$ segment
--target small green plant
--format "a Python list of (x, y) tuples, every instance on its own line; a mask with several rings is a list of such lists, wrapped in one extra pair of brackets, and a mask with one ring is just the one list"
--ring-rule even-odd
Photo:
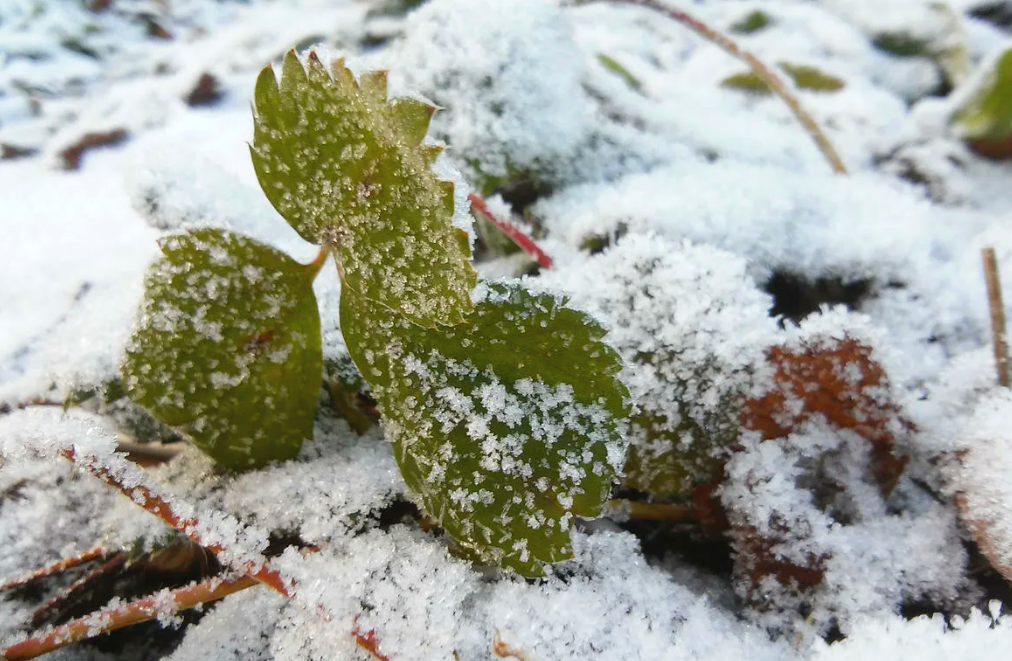
[(574, 516), (598, 516), (624, 458), (628, 393), (617, 378), (622, 358), (602, 340), (604, 329), (554, 294), (528, 291), (519, 283), (476, 283), (467, 232), (454, 225), (453, 183), (437, 179), (429, 168), (441, 147), (422, 143), (435, 107), (413, 99), (386, 99), (386, 72), (363, 73), (357, 80), (339, 59), (329, 73), (313, 52), (304, 64), (290, 51), (284, 59), (280, 83), (269, 66), (257, 79), (252, 159), (261, 186), (278, 213), (305, 239), (322, 247), (317, 259), (306, 265), (249, 238), (218, 229), (197, 229), (162, 240), (163, 256), (149, 270), (142, 312), (121, 371), (128, 396), (186, 436), (227, 470), (244, 470), (295, 457), (311, 433), (323, 372), (319, 313), (311, 282), (332, 254), (341, 277), (341, 327), (351, 357), (377, 400), (405, 482), (427, 514), (449, 533), (466, 556), (532, 576), (543, 574), (543, 565), (570, 557), (569, 530)]

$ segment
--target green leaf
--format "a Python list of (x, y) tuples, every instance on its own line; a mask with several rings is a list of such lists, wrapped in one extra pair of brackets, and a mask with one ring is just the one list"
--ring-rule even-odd
[(603, 66), (623, 79), (628, 86), (636, 91), (640, 91), (642, 87), (640, 80), (632, 74), (624, 67), (613, 58), (603, 53), (598, 53), (597, 59)]
[(959, 130), (962, 136), (969, 140), (1002, 140), (1012, 136), (1012, 48), (1009, 48), (995, 61), (990, 71), (986, 72), (980, 83), (967, 100), (953, 113), (952, 122)]
[(229, 469), (241, 470), (295, 457), (305, 438), (310, 438), (322, 376), (320, 319), (311, 283), (323, 260), (303, 266), (277, 250), (248, 238), (218, 229), (198, 229), (161, 240), (162, 257), (152, 265), (145, 279), (145, 299), (120, 372), (129, 397), (167, 424), (176, 428), (216, 461)]
[(657, 499), (684, 499), (691, 496), (696, 487), (720, 483), (727, 454), (727, 447), (737, 439), (740, 428), (740, 405), (731, 398), (725, 398), (719, 413), (707, 417), (702, 424), (689, 416), (682, 416), (674, 427), (666, 414), (643, 409), (633, 418), (630, 427), (631, 444), (624, 470), (623, 484), (642, 491)]
[(751, 34), (761, 30), (769, 25), (772, 21), (768, 14), (760, 10), (753, 10), (731, 26), (731, 30), (740, 34)]
[(605, 331), (587, 315), (565, 307), (565, 301), (548, 294), (532, 294), (516, 284), (494, 284), (466, 323), (449, 329), (428, 330), (411, 324), (385, 307), (348, 291), (342, 292), (341, 324), (350, 352), (377, 399), (405, 481), (426, 510), (474, 559), (512, 569), (526, 576), (543, 575), (543, 565), (572, 557), (569, 534), (573, 515), (598, 516), (624, 458), (623, 420), (627, 414), (627, 392), (617, 378), (622, 359), (601, 340)]
[[(815, 91), (826, 92), (834, 92), (844, 88), (844, 83), (841, 79), (828, 75), (813, 67), (806, 65), (795, 64), (787, 62), (779, 62), (780, 66), (799, 88)], [(772, 92), (766, 83), (754, 72), (750, 71), (730, 76), (722, 81), (720, 85), (758, 94), (768, 94)]]
[(901, 57), (932, 56), (931, 40), (916, 36), (910, 32), (898, 31), (884, 31), (873, 36), (872, 43), (879, 50)]
[(394, 308), (417, 323), (429, 327), (458, 324), (474, 308), (470, 298), (476, 276), (470, 264), (470, 251), (464, 231), (453, 226), (453, 184), (438, 180), (428, 167), (439, 150), (422, 144), (434, 107), (416, 100), (400, 99), (386, 103), (386, 77), (378, 72), (364, 76), (359, 84), (341, 61), (335, 61), (332, 77), (312, 52), (306, 70), (292, 51), (284, 59), (280, 85), (270, 67), (264, 69), (257, 80), (255, 96), (254, 143), (250, 150), (259, 183), (274, 207), (305, 240), (334, 248), (347, 285), (369, 299)]

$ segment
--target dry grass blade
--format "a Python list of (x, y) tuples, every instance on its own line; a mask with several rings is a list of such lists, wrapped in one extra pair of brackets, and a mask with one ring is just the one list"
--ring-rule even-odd
[(635, 5), (647, 8), (662, 14), (686, 26), (700, 36), (713, 43), (730, 55), (745, 62), (761, 80), (765, 83), (786, 103), (797, 120), (810, 135), (834, 171), (839, 174), (847, 174), (847, 170), (842, 160), (824, 133), (812, 117), (801, 105), (799, 101), (782, 79), (752, 54), (740, 48), (732, 39), (682, 11), (671, 8), (653, 0), (612, 0), (617, 3)]
[(1012, 381), (1010, 377), (1006, 321), (1000, 280), (995, 251), (990, 247), (982, 249), (982, 258), (987, 286), (995, 357), (999, 384), (1007, 388), (1012, 387)]

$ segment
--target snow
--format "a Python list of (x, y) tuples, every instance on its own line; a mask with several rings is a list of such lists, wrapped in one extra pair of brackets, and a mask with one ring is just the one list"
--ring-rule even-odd
[[(164, 658), (306, 659), (369, 658), (351, 633), (372, 635), (389, 659), (486, 658), (507, 648), (532, 659), (986, 659), (1012, 645), (1008, 606), (975, 566), (974, 547), (1012, 581), (1011, 395), (997, 387), (979, 249), (994, 245), (1004, 271), (1012, 264), (1012, 165), (974, 155), (948, 123), (954, 109), (1009, 43), (1009, 30), (973, 14), (983, 0), (839, 0), (711, 0), (677, 5), (725, 32), (754, 9), (770, 15), (767, 28), (733, 37), (766, 62), (807, 64), (845, 81), (839, 92), (794, 91), (839, 151), (851, 174), (835, 175), (781, 100), (719, 85), (747, 67), (686, 29), (643, 8), (605, 2), (430, 0), (407, 14), (355, 0), (113, 2), (102, 12), (75, 0), (0, 2), (0, 144), (39, 152), (0, 166), (0, 583), (92, 547), (152, 549), (168, 528), (122, 495), (58, 455), (65, 448), (167, 498), (235, 572), (261, 564), (264, 550), (282, 535), (314, 548), (290, 548), (268, 562), (292, 586), (290, 600), (261, 585), (229, 596), (177, 631), (179, 645)], [(522, 284), (536, 293), (564, 294), (606, 326), (638, 414), (660, 417), (680, 449), (699, 448), (719, 468), (716, 496), (734, 526), (729, 536), (696, 553), (697, 538), (665, 546), (635, 521), (528, 518), (532, 528), (551, 524), (570, 531), (573, 556), (530, 581), (464, 560), (448, 535), (419, 525), (390, 440), (405, 433), (389, 420), (359, 435), (322, 398), (312, 436), (294, 460), (233, 476), (189, 445), (164, 466), (141, 469), (118, 452), (121, 443), (172, 436), (127, 405), (35, 406), (30, 403), (112, 383), (124, 355), (160, 236), (207, 225), (246, 234), (307, 263), (317, 252), (277, 215), (259, 188), (246, 145), (253, 137), (251, 98), (258, 70), (293, 47), (321, 43), (325, 62), (344, 55), (356, 73), (387, 66), (393, 91), (439, 104), (428, 140), (445, 144), (435, 176), (455, 182), (453, 225), (470, 231), (467, 196), (527, 171), (539, 186), (533, 204), (507, 185), (489, 203), (495, 214), (516, 219), (556, 263)], [(891, 383), (879, 398), (895, 415), (897, 452), (911, 459), (891, 494), (876, 484), (869, 440), (816, 414), (784, 436), (763, 441), (739, 427), (732, 403), (771, 389), (769, 348), (810, 346), (815, 336), (827, 347), (849, 336), (869, 346)], [(403, 355), (404, 369), (443, 411), (434, 425), (467, 431), (486, 469), (532, 478), (506, 433), (543, 409), (539, 441), (550, 447), (561, 426), (595, 435), (599, 406), (575, 407), (565, 387), (501, 376), (468, 390), (443, 382), (480, 364), (436, 355)], [(786, 295), (771, 284), (778, 273), (808, 283), (864, 284), (849, 310), (819, 298), (800, 327), (769, 313)], [(337, 270), (328, 264), (314, 284), (322, 315), (323, 356), (347, 387), (358, 381), (339, 325)], [(0, 646), (25, 636), (36, 602), (0, 594)], [(79, 170), (69, 172), (62, 152), (87, 134), (122, 130), (125, 141), (83, 152)], [(598, 461), (602, 470), (621, 467), (625, 442), (643, 449), (656, 442), (635, 425)], [(928, 45), (924, 54), (898, 57), (874, 45), (885, 33), (905, 33)], [(763, 560), (812, 571), (812, 586), (748, 572)], [(185, 99), (204, 72), (217, 79), (221, 97), (209, 106), (191, 107)], [(458, 476), (458, 507), (480, 507), (498, 495)], [(508, 257), (476, 266), (491, 279), (530, 266)], [(559, 469), (567, 486), (579, 480), (585, 458), (573, 453)], [(496, 301), (502, 290), (483, 283), (470, 296), (475, 305)], [(99, 653), (74, 645), (59, 653), (69, 660)], [(852, 363), (836, 374), (859, 382), (862, 372)], [(165, 595), (160, 620), (179, 621)], [(564, 488), (555, 495), (563, 506), (580, 495)], [(688, 503), (686, 491), (656, 500)], [(257, 282), (268, 276), (252, 267), (243, 276)], [(154, 24), (172, 37), (149, 36)]]

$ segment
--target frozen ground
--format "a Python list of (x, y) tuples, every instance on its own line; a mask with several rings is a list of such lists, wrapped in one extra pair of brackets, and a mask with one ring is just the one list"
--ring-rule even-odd
[[(980, 249), (992, 245), (1005, 272), (1012, 273), (1012, 164), (976, 156), (946, 122), (983, 67), (1012, 43), (1012, 4), (1005, 0), (715, 1), (672, 4), (729, 33), (765, 61), (808, 65), (844, 82), (838, 91), (796, 90), (851, 172), (835, 175), (781, 100), (720, 85), (746, 67), (680, 25), (642, 8), (595, 1), (562, 7), (550, 0), (432, 0), (408, 15), (395, 3), (337, 0), (8, 1), (0, 5), (0, 329), (0, 429), (0, 582), (98, 544), (111, 548), (156, 542), (162, 525), (100, 482), (71, 471), (55, 450), (77, 443), (189, 506), (235, 549), (234, 563), (267, 547), (269, 533), (284, 530), (321, 549), (311, 556), (284, 553), (275, 566), (300, 586), (291, 602), (258, 587), (228, 597), (181, 633), (171, 658), (370, 658), (349, 632), (371, 630), (389, 659), (490, 659), (495, 639), (533, 659), (989, 659), (1012, 646), (1012, 618), (999, 615), (1010, 590), (977, 552), (977, 546), (1012, 581), (1012, 399), (995, 387)], [(111, 454), (122, 430), (111, 415), (16, 406), (36, 398), (53, 399), (112, 380), (130, 334), (157, 237), (180, 227), (217, 224), (253, 235), (307, 262), (316, 253), (275, 212), (257, 186), (246, 143), (252, 139), (250, 98), (258, 70), (292, 47), (315, 44), (330, 55), (346, 54), (354, 71), (388, 67), (394, 89), (432, 99), (441, 107), (429, 135), (449, 145), (438, 166), (458, 177), (458, 205), (466, 204), (464, 179), (482, 193), (529, 176), (489, 202), (540, 229), (555, 266), (540, 277), (612, 326), (612, 341), (630, 364), (622, 374), (641, 408), (710, 421), (729, 396), (763, 391), (766, 349), (831, 345), (847, 336), (869, 346), (889, 379), (875, 399), (900, 413), (895, 450), (911, 458), (894, 491), (886, 495), (869, 485), (869, 450), (858, 434), (815, 417), (773, 441), (743, 432), (718, 494), (733, 523), (773, 536), (777, 558), (802, 564), (818, 557), (823, 581), (803, 596), (767, 577), (750, 586), (674, 545), (666, 549), (620, 518), (587, 523), (574, 537), (575, 557), (544, 580), (528, 581), (479, 569), (449, 555), (442, 537), (380, 516), (404, 500), (404, 485), (380, 430), (360, 437), (322, 406), (314, 437), (296, 461), (235, 478), (222, 477), (192, 448), (165, 466), (141, 472)], [(317, 281), (328, 355), (341, 355), (334, 274)], [(0, 641), (13, 642), (27, 630), (34, 604), (9, 597), (0, 602)], [(813, 472), (846, 490), (848, 502), (827, 507), (806, 483)], [(635, 360), (644, 351), (674, 351), (679, 367), (660, 377)], [(145, 653), (72, 646), (56, 653), (60, 658), (144, 658)], [(883, 51), (883, 35), (903, 35), (928, 53), (902, 56)], [(515, 256), (488, 260), (480, 272), (513, 275), (527, 266)], [(90, 134), (112, 144), (82, 151), (78, 170), (67, 152)], [(213, 100), (187, 99), (206, 73), (217, 83)], [(741, 22), (759, 8), (771, 22), (748, 33)], [(782, 328), (765, 310), (775, 311), (806, 322)]]

